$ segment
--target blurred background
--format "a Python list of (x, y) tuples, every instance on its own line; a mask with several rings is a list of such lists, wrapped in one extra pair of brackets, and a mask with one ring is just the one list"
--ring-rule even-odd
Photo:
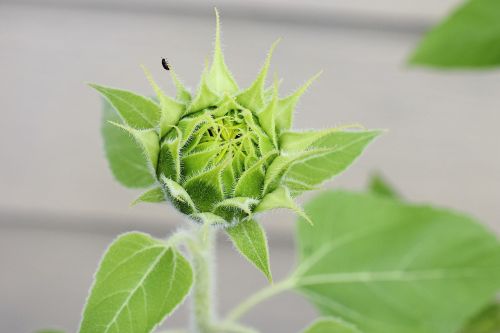
[[(100, 133), (100, 98), (84, 83), (93, 82), (153, 94), (138, 64), (145, 64), (171, 94), (174, 90), (159, 61), (165, 56), (187, 84), (195, 89), (205, 60), (211, 53), (215, 24), (213, 5), (221, 11), (224, 49), (227, 62), (242, 87), (248, 85), (256, 75), (272, 42), (279, 37), (283, 37), (273, 60), (273, 71), (283, 78), (282, 93), (290, 92), (322, 68), (325, 72), (302, 99), (296, 114), (296, 128), (320, 128), (359, 122), (369, 128), (387, 128), (388, 133), (376, 141), (352, 167), (328, 186), (362, 190), (371, 171), (379, 170), (409, 199), (416, 202), (430, 202), (464, 211), (478, 218), (496, 232), (500, 232), (500, 137), (498, 126), (500, 120), (499, 71), (448, 72), (406, 67), (405, 60), (424, 32), (461, 1), (455, 0), (349, 0), (313, 1), (285, 0), (236, 1), (224, 0), (214, 2), (151, 0), (0, 0), (0, 332), (22, 333), (45, 327), (58, 327), (74, 332), (99, 259), (109, 242), (121, 232), (136, 229), (161, 237), (187, 222), (172, 209), (163, 205), (144, 205), (130, 208), (129, 203), (140, 193), (122, 188), (111, 176), (102, 151)], [(266, 281), (220, 237), (217, 287), (220, 298), (220, 312), (224, 312), (254, 290), (265, 286)], [(315, 314), (312, 308), (295, 295), (284, 295), (266, 303), (245, 320), (267, 332), (292, 332), (306, 325)], [(294, 261), (294, 216), (278, 212), (265, 216), (264, 222), (270, 238), (272, 267), (277, 281), (292, 268)], [(168, 322), (170, 327), (186, 322), (186, 304)]]

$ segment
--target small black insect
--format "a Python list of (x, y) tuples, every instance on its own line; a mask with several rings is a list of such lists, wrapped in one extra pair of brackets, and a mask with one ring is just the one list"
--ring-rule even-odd
[(162, 65), (165, 70), (169, 71), (170, 69), (168, 62), (165, 58), (162, 58)]

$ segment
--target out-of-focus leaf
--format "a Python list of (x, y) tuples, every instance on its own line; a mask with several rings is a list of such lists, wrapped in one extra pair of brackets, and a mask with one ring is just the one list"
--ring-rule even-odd
[(398, 192), (394, 188), (380, 173), (375, 173), (371, 175), (369, 180), (368, 189), (371, 193), (392, 198), (399, 198), (400, 196)]
[(486, 305), (500, 288), (500, 244), (494, 235), (469, 217), (446, 210), (403, 203), (399, 200), (373, 195), (335, 191), (323, 194), (306, 205), (306, 212), (314, 222), (314, 228), (301, 222), (297, 223), (300, 254), (300, 264), (296, 274), (298, 289), (308, 297), (324, 314), (344, 318), (364, 331), (372, 333), (457, 333), (464, 322)]
[(322, 318), (317, 320), (310, 326), (303, 331), (303, 333), (361, 333), (356, 327), (342, 320), (335, 318)]
[(484, 309), (471, 320), (469, 322), (459, 333), (500, 333), (500, 303), (492, 303)]
[(474, 68), (500, 66), (500, 0), (466, 0), (464, 4), (457, 9), (448, 17), (429, 32), (420, 43), (409, 60), (411, 64), (448, 68)]

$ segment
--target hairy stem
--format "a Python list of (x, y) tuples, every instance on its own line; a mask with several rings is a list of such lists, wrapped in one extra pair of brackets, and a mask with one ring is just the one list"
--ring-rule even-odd
[(215, 232), (211, 228), (202, 226), (194, 231), (196, 235), (192, 241), (187, 244), (192, 256), (194, 276), (193, 293), (192, 299), (193, 305), (191, 322), (193, 326), (193, 331), (199, 333), (210, 333), (214, 332), (214, 324), (215, 316), (214, 312), (213, 295), (214, 283), (213, 279), (214, 249), (214, 244)]
[(230, 312), (227, 316), (225, 322), (230, 323), (236, 322), (238, 319), (258, 304), (265, 300), (290, 289), (295, 285), (295, 281), (291, 278), (289, 278), (277, 283), (273, 284), (263, 289), (252, 295), (241, 303)]

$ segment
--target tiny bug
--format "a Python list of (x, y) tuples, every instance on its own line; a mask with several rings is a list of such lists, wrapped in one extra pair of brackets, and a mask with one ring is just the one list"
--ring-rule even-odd
[(162, 65), (165, 70), (169, 71), (170, 69), (168, 62), (165, 58), (162, 58)]

